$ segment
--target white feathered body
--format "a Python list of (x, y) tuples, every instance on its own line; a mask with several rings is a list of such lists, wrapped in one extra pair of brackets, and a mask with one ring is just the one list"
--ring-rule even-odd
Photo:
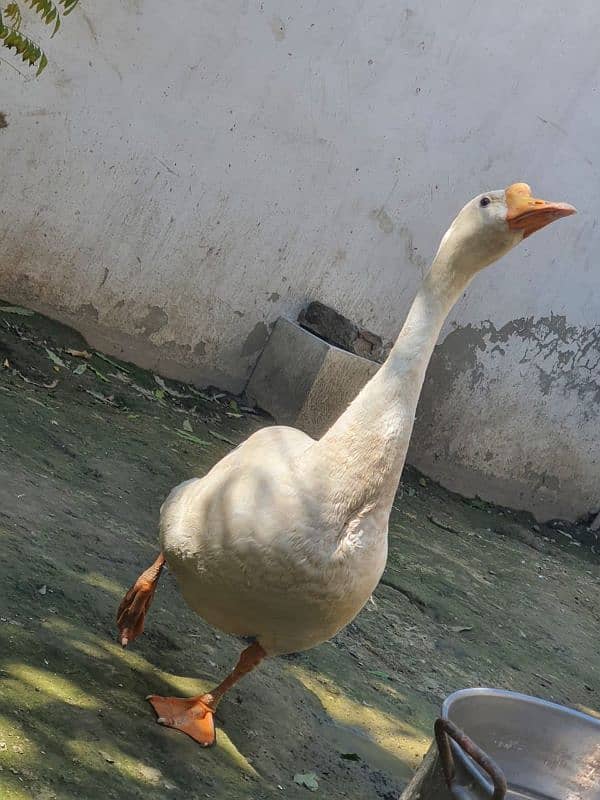
[(184, 482), (171, 491), (161, 510), (160, 532), (163, 551), (188, 605), (210, 624), (228, 633), (255, 638), (269, 655), (302, 651), (329, 639), (357, 615), (378, 583), (387, 559), (387, 527), (389, 511), (366, 506), (345, 514), (329, 475), (318, 469), (310, 453), (316, 442), (300, 431), (284, 427), (270, 427), (257, 432), (217, 464), (205, 477)]

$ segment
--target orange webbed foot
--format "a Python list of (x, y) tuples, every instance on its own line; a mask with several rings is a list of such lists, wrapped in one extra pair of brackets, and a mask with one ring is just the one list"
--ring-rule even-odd
[(122, 646), (126, 647), (128, 643), (133, 641), (143, 632), (145, 616), (152, 601), (161, 572), (165, 563), (164, 557), (161, 553), (154, 563), (142, 574), (128, 591), (122, 601), (117, 612), (117, 625), (119, 629), (119, 640)]
[(176, 729), (185, 733), (204, 747), (212, 746), (215, 742), (214, 710), (203, 700), (205, 696), (188, 698), (164, 697), (150, 694), (146, 699), (151, 703), (157, 716), (157, 722), (162, 725)]

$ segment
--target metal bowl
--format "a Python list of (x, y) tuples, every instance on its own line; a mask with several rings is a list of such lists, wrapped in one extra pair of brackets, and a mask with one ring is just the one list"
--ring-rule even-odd
[[(490, 760), (498, 766), (506, 779), (506, 798), (512, 800), (600, 800), (600, 720), (569, 708), (533, 697), (501, 690), (475, 688), (458, 691), (447, 698), (442, 707), (442, 719), (464, 732)], [(484, 771), (453, 738), (450, 742), (455, 767), (453, 797), (487, 798), (503, 796)]]

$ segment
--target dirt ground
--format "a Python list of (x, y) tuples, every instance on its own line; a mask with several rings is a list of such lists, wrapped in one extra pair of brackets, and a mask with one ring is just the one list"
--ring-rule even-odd
[(66, 351), (87, 349), (79, 335), (37, 315), (27, 315), (0, 306), (0, 571), (0, 795), (3, 800), (200, 799), (263, 800), (309, 798), (312, 791), (294, 781), (300, 774), (315, 773), (316, 797), (396, 800), (429, 745), (433, 722), (444, 696), (459, 688), (483, 684), (530, 693), (593, 712), (599, 706), (597, 564), (593, 536), (584, 528), (558, 523), (536, 527), (530, 517), (454, 496), (407, 469), (391, 522), (389, 564), (373, 599), (357, 619), (333, 641), (302, 655), (267, 662), (224, 700), (218, 713), (218, 746), (204, 751), (182, 734), (158, 726), (144, 696), (149, 693), (191, 694), (211, 687), (236, 660), (241, 643), (209, 628), (185, 606), (170, 575), (164, 575), (148, 620), (146, 634), (125, 652), (115, 642), (114, 612), (126, 588), (155, 555), (158, 507), (173, 484), (206, 470), (249, 433), (269, 421), (246, 411), (229, 397), (161, 381), (134, 367), (94, 353), (90, 359)]

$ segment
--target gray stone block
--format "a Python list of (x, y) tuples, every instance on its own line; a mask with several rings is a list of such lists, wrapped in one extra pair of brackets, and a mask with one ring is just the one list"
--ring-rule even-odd
[(279, 318), (261, 355), (246, 388), (246, 393), (250, 401), (270, 414), (279, 424), (292, 425), (318, 439), (339, 416), (379, 368), (379, 364), (340, 349), (315, 336), (295, 323), (283, 318)]

